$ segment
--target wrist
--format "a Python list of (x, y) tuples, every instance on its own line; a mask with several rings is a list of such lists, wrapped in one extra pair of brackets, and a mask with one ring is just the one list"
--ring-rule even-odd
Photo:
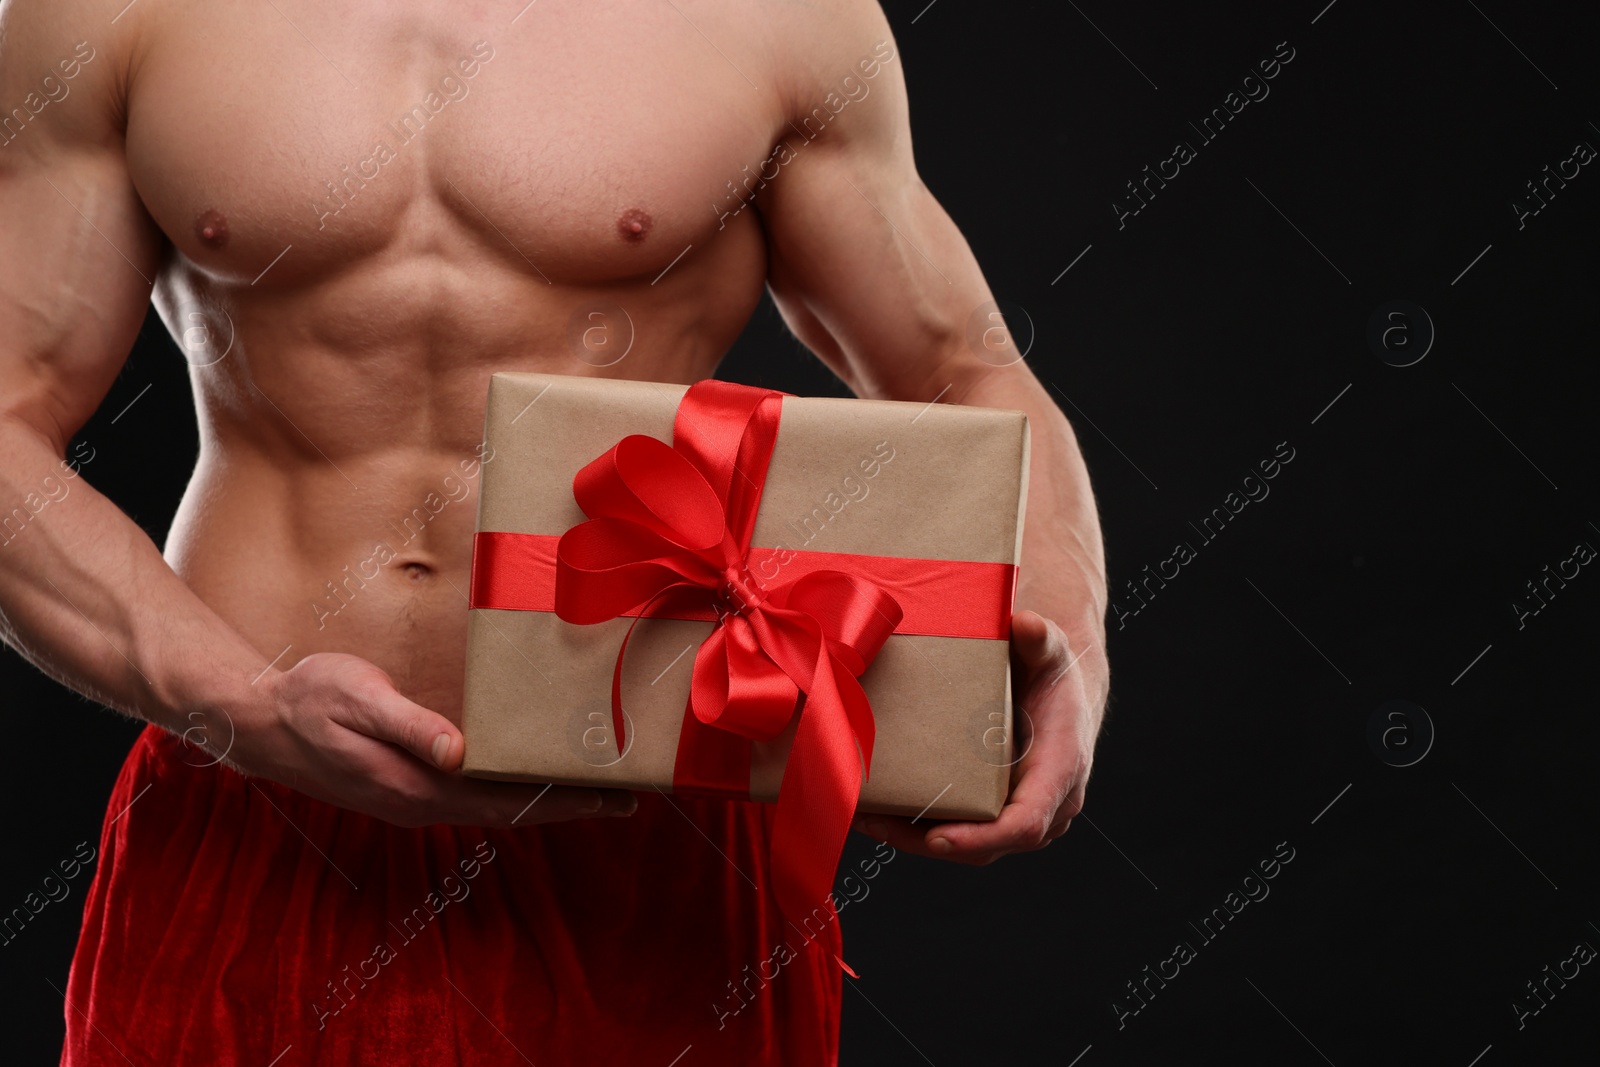
[(156, 687), (158, 695), (156, 712), (145, 716), (150, 721), (180, 735), (220, 713), (230, 722), (241, 725), (268, 717), (276, 705), (278, 689), (286, 672), (262, 663), (260, 655), (241, 642), (237, 649), (229, 649), (230, 654), (199, 657), (179, 653)]

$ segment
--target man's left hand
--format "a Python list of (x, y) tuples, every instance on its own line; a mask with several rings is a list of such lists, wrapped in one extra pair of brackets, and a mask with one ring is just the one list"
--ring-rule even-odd
[(929, 824), (918, 819), (876, 814), (857, 815), (853, 827), (904, 852), (984, 866), (1009, 853), (1039, 849), (1063, 834), (1082, 808), (1106, 695), (1108, 671), (1103, 648), (1097, 641), (1075, 649), (1057, 624), (1029, 610), (1013, 615), (1012, 646), (1016, 745), (1009, 798), (996, 820), (984, 822), (964, 821)]

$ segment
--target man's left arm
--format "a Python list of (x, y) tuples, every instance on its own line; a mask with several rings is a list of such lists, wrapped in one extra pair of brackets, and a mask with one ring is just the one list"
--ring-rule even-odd
[(754, 198), (769, 240), (769, 286), (789, 327), (858, 395), (872, 398), (968, 404), (1025, 411), (1033, 440), (1018, 599), (1012, 632), (1018, 751), (1009, 798), (997, 821), (913, 825), (910, 819), (871, 815), (857, 819), (856, 828), (909, 852), (983, 864), (1010, 852), (1035, 849), (1058, 837), (1081, 808), (1109, 683), (1103, 632), (1107, 602), (1104, 554), (1090, 482), (1072, 428), (1026, 364), (1009, 355), (1009, 334), (983, 330), (985, 347), (969, 344), (968, 322), (993, 296), (962, 234), (922, 182), (913, 163), (902, 64), (886, 21), (876, 3), (844, 0), (817, 37), (797, 47), (796, 68), (783, 88), (791, 118), (778, 173)]

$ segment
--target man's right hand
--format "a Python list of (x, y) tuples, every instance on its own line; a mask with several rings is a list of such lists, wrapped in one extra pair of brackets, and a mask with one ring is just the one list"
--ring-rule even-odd
[[(271, 670), (253, 686), (262, 696), (245, 706), (228, 711), (235, 733), (226, 761), (244, 773), (268, 778), (323, 801), (410, 828), (441, 823), (501, 827), (575, 819), (588, 816), (632, 814), (638, 801), (629, 791), (521, 784), (469, 779), (459, 774), (465, 746), (460, 730), (446, 718), (400, 695), (387, 672), (366, 660), (339, 652), (308, 655), (286, 671)], [(208, 728), (212, 749), (221, 731)]]

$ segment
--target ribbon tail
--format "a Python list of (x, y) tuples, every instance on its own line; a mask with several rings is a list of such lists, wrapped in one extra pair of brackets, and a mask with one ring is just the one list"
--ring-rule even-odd
[(619, 648), (614, 667), (611, 692), (614, 736), (616, 740), (619, 759), (626, 754), (625, 721), (622, 704), (622, 675), (625, 652), (634, 630), (643, 617), (641, 614), (629, 627)]
[(748, 801), (750, 797), (751, 745), (748, 740), (703, 722), (694, 714), (691, 695), (685, 708), (673, 773), (673, 793), (677, 795)]
[[(681, 727), (673, 775), (674, 793), (722, 799), (748, 800), (752, 766), (750, 739), (766, 739), (780, 731), (793, 715), (798, 692), (791, 680), (761, 655), (747, 627), (734, 627), (731, 618), (715, 628), (702, 643), (695, 658), (691, 687)], [(756, 686), (759, 693), (781, 695), (781, 706), (752, 709), (741, 707), (730, 709), (730, 691), (741, 666), (758, 656), (783, 685)]]
[[(837, 667), (824, 645), (820, 650), (812, 687), (807, 696), (780, 788), (771, 847), (775, 896), (786, 919), (804, 933), (804, 920), (820, 918), (823, 924), (837, 921), (831, 886), (860, 793), (863, 777), (863, 761), (840, 688), (852, 687), (865, 699), (855, 678)], [(855, 972), (838, 960), (854, 978)]]
[(619, 647), (614, 666), (611, 694), (614, 732), (619, 759), (626, 753), (625, 719), (622, 703), (622, 680), (624, 659), (627, 646), (638, 624), (647, 617), (652, 605), (681, 588), (697, 588), (693, 582), (679, 582), (662, 587), (646, 602), (630, 625)]

